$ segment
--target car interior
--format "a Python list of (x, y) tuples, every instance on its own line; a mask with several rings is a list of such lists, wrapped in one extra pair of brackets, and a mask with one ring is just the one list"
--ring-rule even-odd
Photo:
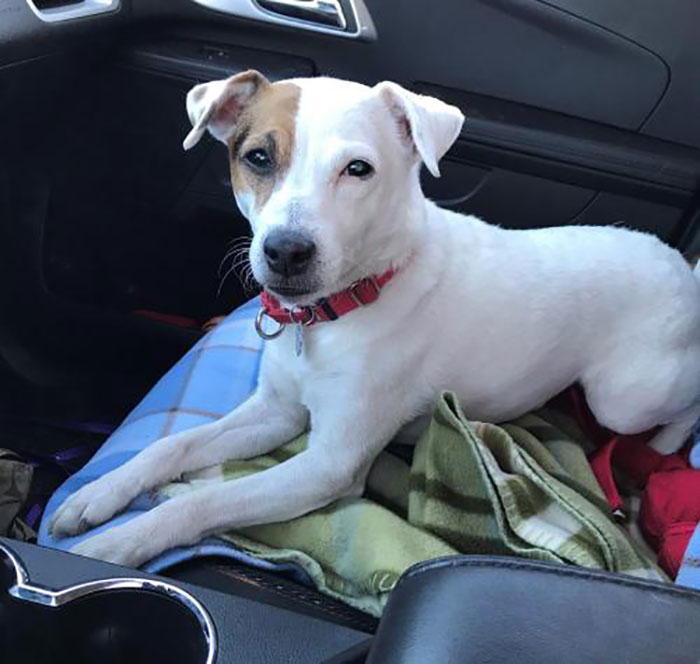
[[(616, 2), (596, 0), (242, 0), (6, 0), (0, 3), (0, 348), (0, 445), (34, 463), (34, 481), (21, 518), (35, 524), (49, 495), (90, 456), (156, 382), (205, 333), (204, 325), (258, 295), (226, 256), (231, 245), (251, 233), (232, 196), (225, 147), (208, 136), (196, 150), (183, 151), (181, 142), (190, 129), (184, 97), (193, 85), (255, 68), (272, 80), (329, 75), (371, 84), (387, 79), (458, 106), (467, 117), (461, 135), (441, 165), (442, 177), (421, 176), (425, 194), (441, 206), (474, 215), (507, 228), (617, 224), (657, 235), (693, 261), (700, 252), (700, 5), (692, 0)], [(543, 564), (473, 558), (426, 563), (402, 579), (381, 621), (280, 574), (217, 558), (186, 561), (158, 578), (9, 539), (1, 539), (0, 659), (7, 662), (73, 661), (270, 662), (514, 662), (609, 661), (596, 650), (627, 639), (636, 644), (628, 662), (693, 662), (700, 637), (681, 631), (700, 610), (695, 591), (625, 580), (619, 575), (556, 569)], [(136, 579), (131, 586), (106, 585), (88, 598), (67, 589), (117, 576)], [(178, 587), (190, 594), (177, 601)]]

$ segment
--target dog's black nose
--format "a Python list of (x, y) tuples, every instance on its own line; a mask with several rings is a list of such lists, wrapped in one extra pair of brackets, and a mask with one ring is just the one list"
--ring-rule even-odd
[(302, 274), (306, 271), (316, 250), (314, 242), (304, 233), (300, 231), (279, 229), (271, 231), (264, 242), (263, 249), (268, 266), (272, 271), (285, 277), (289, 277)]

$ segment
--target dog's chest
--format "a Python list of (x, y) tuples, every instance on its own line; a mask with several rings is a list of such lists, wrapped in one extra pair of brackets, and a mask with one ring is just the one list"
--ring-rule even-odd
[(270, 367), (277, 376), (295, 385), (296, 391), (300, 396), (319, 384), (326, 384), (330, 381), (335, 384), (346, 383), (357, 384), (358, 375), (363, 373), (367, 355), (367, 344), (338, 321), (327, 324), (320, 324), (316, 327), (288, 326), (279, 338), (266, 342), (264, 351), (268, 358)]

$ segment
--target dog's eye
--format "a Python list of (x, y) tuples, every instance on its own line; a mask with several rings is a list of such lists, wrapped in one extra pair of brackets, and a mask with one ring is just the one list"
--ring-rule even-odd
[(255, 170), (261, 172), (268, 172), (275, 166), (272, 158), (266, 150), (262, 148), (256, 148), (246, 153), (243, 158), (247, 163), (250, 166)]
[(356, 177), (361, 179), (365, 179), (371, 176), (374, 172), (374, 168), (367, 162), (363, 160), (354, 160), (344, 169), (344, 174), (352, 177)]

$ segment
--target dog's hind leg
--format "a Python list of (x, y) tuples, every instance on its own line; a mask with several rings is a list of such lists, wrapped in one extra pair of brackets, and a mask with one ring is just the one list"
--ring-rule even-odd
[(590, 371), (582, 380), (588, 403), (600, 424), (618, 433), (625, 434), (635, 434), (649, 430), (659, 425), (665, 425), (650, 443), (653, 448), (665, 454), (677, 451), (690, 433), (700, 414), (700, 348), (682, 351), (651, 352), (646, 348), (636, 349), (628, 347), (614, 358)]
[(671, 423), (664, 426), (652, 439), (649, 444), (653, 449), (662, 454), (671, 454), (679, 450), (692, 433), (696, 424), (700, 418), (700, 406), (689, 410), (687, 415)]

